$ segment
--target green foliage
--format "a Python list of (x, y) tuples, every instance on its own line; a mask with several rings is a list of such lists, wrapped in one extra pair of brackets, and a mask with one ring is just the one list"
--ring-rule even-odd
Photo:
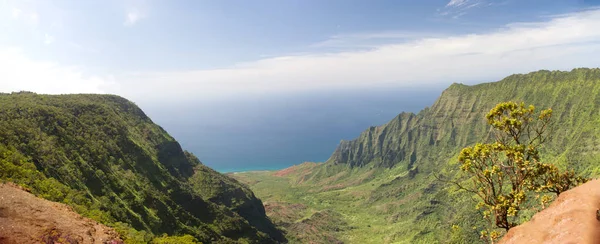
[[(536, 187), (538, 191), (542, 191), (554, 193), (558, 196), (563, 192), (583, 183), (587, 182), (589, 179), (576, 174), (573, 170), (567, 170), (563, 172), (560, 171), (557, 166), (550, 164), (541, 164), (539, 169), (537, 181), (534, 182), (534, 187)], [(544, 206), (547, 201), (542, 201), (542, 203)]]
[[(342, 239), (339, 235), (355, 228), (345, 217), (346, 213), (343, 205), (330, 205), (329, 202), (335, 197), (323, 195), (315, 196), (306, 193), (310, 188), (315, 186), (303, 186), (299, 189), (289, 184), (289, 178), (277, 177), (265, 172), (249, 172), (247, 173), (237, 173), (232, 175), (241, 181), (248, 183), (253, 189), (258, 190), (257, 194), (266, 201), (266, 208), (270, 218), (280, 227), (284, 229), (287, 234), (286, 236), (290, 243), (343, 243)], [(365, 226), (371, 224), (368, 218), (355, 219), (355, 220)], [(376, 240), (372, 236), (371, 239)]]
[(200, 243), (194, 237), (190, 235), (176, 236), (170, 236), (162, 235), (164, 236), (154, 238), (151, 242), (153, 244), (195, 244)]
[[(182, 150), (179, 144), (160, 127), (156, 125), (134, 104), (118, 96), (106, 95), (39, 95), (31, 93), (0, 94), (0, 180), (14, 182), (28, 188), (37, 195), (50, 200), (69, 204), (79, 213), (110, 226), (115, 226), (129, 243), (147, 242), (153, 234), (183, 235), (187, 234), (203, 242), (237, 242), (266, 243), (284, 240), (280, 233), (265, 216), (263, 207), (249, 190), (240, 188), (236, 199), (246, 199), (245, 208), (224, 205), (230, 194), (221, 194), (221, 190), (234, 191), (241, 185), (214, 171), (207, 171), (196, 157)], [(197, 191), (190, 182), (191, 178), (211, 181), (215, 185), (221, 185), (222, 189), (210, 191), (211, 198), (204, 198), (206, 188)]]
[(245, 185), (230, 177), (220, 174), (212, 169), (200, 164), (195, 169), (195, 174), (189, 180), (194, 191), (196, 193), (206, 200), (226, 207), (237, 214), (257, 229), (265, 233), (269, 233), (271, 237), (277, 240), (282, 240), (286, 238), (283, 235), (266, 216), (262, 201), (255, 197), (254, 193)]
[[(461, 188), (477, 195), (480, 201), (477, 205), (478, 210), (483, 208), (483, 218), (490, 220), (493, 225), (507, 231), (518, 224), (521, 218), (520, 214), (522, 210), (534, 208), (527, 204), (531, 197), (545, 191), (550, 191), (558, 194), (586, 181), (581, 177), (576, 177), (573, 172), (560, 173), (555, 165), (540, 162), (539, 149), (546, 140), (548, 127), (553, 111), (549, 109), (541, 111), (539, 115), (535, 115), (535, 109), (533, 105), (526, 107), (524, 103), (506, 102), (497, 105), (486, 115), (487, 121), (495, 131), (495, 140), (490, 143), (477, 143), (476, 145), (464, 148), (460, 153), (458, 159), (461, 169), (471, 181), (469, 185), (462, 185), (458, 184)], [(491, 230), (482, 232), (482, 237), (496, 240), (501, 234), (497, 231)], [(549, 201), (548, 197), (541, 196), (544, 202)]]
[[(12, 182), (24, 187), (40, 197), (53, 201), (65, 203), (73, 207), (76, 211), (82, 215), (106, 224), (110, 224), (115, 221), (109, 213), (100, 209), (99, 205), (95, 204), (88, 198), (84, 192), (75, 190), (61, 183), (53, 178), (48, 178), (36, 169), (34, 164), (27, 158), (17, 151), (11, 150), (0, 144), (0, 182)], [(121, 233), (133, 231), (131, 227), (128, 226), (121, 228)]]
[(543, 110), (539, 116), (539, 121), (534, 120), (534, 106), (525, 107), (524, 103), (519, 104), (512, 102), (507, 102), (499, 104), (488, 113), (486, 117), (490, 125), (497, 131), (495, 142), (485, 144), (479, 143), (474, 146), (464, 148), (460, 153), (458, 160), (461, 164), (460, 168), (472, 181), (472, 186), (465, 188), (470, 192), (475, 193), (481, 200), (478, 204), (478, 209), (483, 207), (487, 208), (483, 212), (486, 219), (491, 217), (497, 227), (507, 230), (517, 225), (516, 220), (529, 192), (533, 190), (540, 175), (542, 165), (539, 161), (539, 147), (544, 141), (546, 137), (545, 133), (553, 110)]
[(120, 222), (115, 222), (117, 223), (112, 223), (111, 226), (112, 227), (119, 233), (124, 240), (124, 244), (131, 244), (148, 243), (151, 239), (152, 241), (153, 236), (152, 234), (142, 230), (142, 231), (137, 230), (131, 227), (129, 224)]

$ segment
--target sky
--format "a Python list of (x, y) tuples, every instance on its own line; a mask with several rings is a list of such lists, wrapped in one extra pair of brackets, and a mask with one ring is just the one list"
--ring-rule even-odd
[(435, 0), (427, 1), (389, 0), (360, 1), (352, 0), (262, 0), (256, 1), (234, 0), (203, 1), (129, 0), (86, 1), (46, 0), (0, 0), (0, 92), (26, 90), (41, 93), (114, 93), (148, 106), (153, 104), (235, 99), (244, 96), (351, 89), (358, 90), (365, 88), (445, 86), (454, 82), (471, 83), (496, 80), (508, 75), (542, 69), (568, 70), (577, 67), (600, 67), (600, 12), (598, 0)]

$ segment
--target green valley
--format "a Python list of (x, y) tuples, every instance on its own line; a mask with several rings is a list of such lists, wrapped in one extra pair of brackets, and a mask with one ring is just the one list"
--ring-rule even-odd
[[(306, 163), (276, 172), (263, 171), (232, 174), (232, 176), (247, 184), (265, 204), (268, 214), (273, 221), (284, 229), (289, 240), (298, 243), (473, 243), (480, 242), (479, 235), (483, 221), (475, 206), (476, 202), (473, 196), (440, 179), (454, 179), (460, 171), (457, 158), (461, 149), (477, 142), (490, 140), (490, 127), (485, 123), (484, 115), (498, 103), (508, 101), (524, 102), (542, 109), (553, 108), (553, 120), (551, 137), (541, 150), (541, 160), (552, 163), (563, 169), (572, 169), (587, 177), (597, 177), (600, 169), (600, 130), (597, 125), (600, 121), (600, 69), (581, 68), (568, 72), (543, 70), (526, 74), (511, 75), (500, 81), (470, 86), (455, 83), (445, 90), (433, 105), (416, 114), (402, 113), (386, 124), (369, 128), (352, 141), (343, 141), (324, 164)], [(521, 222), (528, 220), (535, 212), (530, 210), (525, 213)]]

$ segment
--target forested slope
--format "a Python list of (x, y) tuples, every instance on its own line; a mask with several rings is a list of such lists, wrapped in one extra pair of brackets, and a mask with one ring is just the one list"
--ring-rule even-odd
[(156, 125), (134, 104), (120, 97), (111, 95), (39, 95), (27, 92), (0, 95), (0, 179), (14, 182), (29, 188), (33, 193), (48, 199), (69, 204), (78, 212), (120, 230), (131, 241), (148, 241), (155, 235), (181, 235), (188, 234), (203, 242), (233, 242), (268, 243), (285, 240), (264, 213), (262, 202), (245, 186), (204, 166), (194, 155), (182, 150), (179, 144), (160, 127)]

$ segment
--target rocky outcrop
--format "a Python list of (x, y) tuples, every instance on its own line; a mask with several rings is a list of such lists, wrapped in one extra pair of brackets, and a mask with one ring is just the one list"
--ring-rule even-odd
[(547, 208), (536, 214), (530, 221), (513, 228), (506, 234), (500, 242), (502, 244), (518, 244), (522, 243), (535, 244), (591, 243), (600, 243), (600, 216), (597, 214), (600, 209), (600, 180), (594, 180), (563, 193)]
[(76, 213), (69, 207), (63, 204), (53, 202), (39, 198), (31, 194), (12, 184), (0, 184), (0, 243), (12, 244), (41, 243), (71, 243), (94, 244), (102, 244), (106, 243), (115, 244), (122, 243), (117, 234), (114, 230), (93, 220), (83, 217)]

